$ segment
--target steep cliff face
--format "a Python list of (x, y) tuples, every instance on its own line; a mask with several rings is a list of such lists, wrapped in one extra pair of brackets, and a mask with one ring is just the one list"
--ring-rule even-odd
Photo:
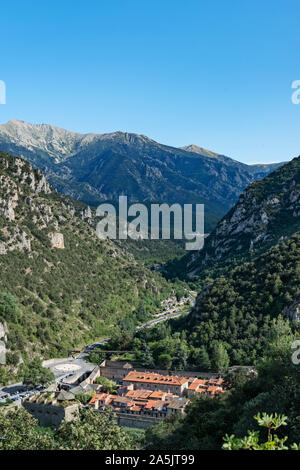
[(30, 193), (34, 194), (37, 201), (41, 194), (46, 195), (51, 193), (51, 188), (44, 176), (39, 170), (34, 170), (26, 161), (19, 159), (5, 158), (1, 153), (0, 162), (0, 215), (2, 219), (7, 221), (7, 225), (2, 225), (0, 233), (0, 254), (4, 254), (15, 249), (31, 251), (31, 245), (30, 238), (27, 231), (23, 230), (22, 226), (15, 221), (20, 218), (20, 206), (29, 207), (32, 212), (37, 211), (33, 217), (33, 221), (39, 228), (43, 228), (50, 220), (51, 208), (41, 200), (38, 207), (29, 196)]
[(8, 330), (6, 322), (0, 322), (0, 365), (5, 365), (6, 363), (6, 345)]
[(25, 351), (31, 355), (35, 351), (41, 351), (44, 356), (50, 355), (54, 347), (51, 343), (58, 343), (65, 347), (74, 346), (109, 333), (111, 325), (121, 316), (130, 313), (134, 316), (136, 311), (141, 307), (149, 311), (155, 308), (160, 299), (169, 293), (170, 289), (166, 282), (156, 273), (151, 272), (136, 262), (132, 255), (110, 240), (99, 240), (95, 232), (95, 211), (83, 204), (61, 195), (51, 188), (40, 170), (33, 169), (29, 163), (0, 151), (0, 324), (8, 323), (9, 332), (6, 343), (10, 351)]
[(51, 246), (55, 248), (62, 249), (64, 249), (65, 248), (64, 243), (64, 237), (62, 233), (56, 232), (51, 232), (50, 231), (49, 236), (51, 242)]
[(233, 262), (249, 258), (265, 251), (271, 246), (277, 243), (282, 237), (286, 237), (300, 229), (300, 157), (297, 157), (262, 180), (251, 184), (240, 197), (237, 203), (221, 221), (217, 224), (216, 228), (207, 239), (203, 249), (189, 260), (188, 271), (193, 274), (198, 274), (214, 264), (218, 263), (221, 265), (227, 263), (229, 259)]

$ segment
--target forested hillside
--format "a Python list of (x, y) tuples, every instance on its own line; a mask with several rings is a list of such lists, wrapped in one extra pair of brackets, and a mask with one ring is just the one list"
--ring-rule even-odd
[(188, 318), (186, 326), (189, 330), (191, 343), (196, 347), (203, 346), (211, 353), (213, 341), (220, 341), (225, 345), (231, 364), (252, 364), (257, 358), (262, 356), (267, 340), (267, 335), (272, 319), (282, 315), (288, 317), (298, 329), (300, 325), (299, 307), (300, 303), (300, 234), (297, 233), (269, 250), (267, 253), (252, 261), (244, 264), (236, 268), (227, 275), (219, 278), (205, 288), (199, 295), (194, 309)]
[(46, 358), (52, 355), (64, 354), (64, 350), (56, 350), (52, 343), (57, 343), (65, 349), (100, 337), (110, 332), (113, 325), (120, 317), (130, 313), (142, 320), (147, 313), (160, 307), (160, 299), (169, 294), (170, 288), (160, 275), (149, 271), (135, 261), (132, 255), (111, 241), (98, 240), (93, 227), (90, 209), (85, 205), (60, 195), (50, 187), (42, 173), (23, 160), (0, 152), (0, 320), (8, 329), (7, 340), (8, 360), (16, 364), (20, 357), (39, 353)]
[[(292, 343), (295, 338), (287, 323), (281, 319), (273, 322), (268, 333), (268, 341), (263, 352), (263, 359), (259, 362), (256, 373), (252, 374), (242, 369), (238, 369), (227, 375), (226, 380), (227, 392), (213, 399), (202, 394), (193, 397), (186, 410), (186, 416), (173, 415), (157, 426), (153, 426), (147, 430), (145, 444), (148, 449), (163, 450), (167, 449), (176, 451), (185, 450), (221, 450), (226, 434), (230, 436), (234, 435), (240, 438), (248, 435), (248, 429), (257, 432), (261, 429), (254, 418), (258, 413), (272, 415), (276, 414), (286, 416), (286, 425), (274, 431), (279, 438), (286, 439), (283, 444), (288, 448), (295, 443), (299, 445), (300, 439), (299, 417), (300, 413), (300, 366), (291, 362)], [(265, 428), (261, 433), (262, 440), (268, 441), (268, 432)], [(269, 442), (270, 449), (273, 443)]]
[(137, 351), (137, 357), (144, 362), (145, 366), (152, 364), (178, 369), (187, 369), (192, 366), (201, 371), (225, 371), (229, 365), (253, 365), (262, 357), (268, 342), (268, 336), (273, 320), (282, 316), (288, 320), (293, 331), (300, 331), (300, 234), (296, 233), (289, 238), (275, 246), (256, 259), (238, 266), (226, 275), (218, 278), (205, 286), (198, 296), (195, 305), (190, 314), (180, 319), (170, 321), (167, 325), (158, 325), (150, 330), (139, 331), (128, 346), (131, 350), (134, 346)]
[(300, 229), (300, 156), (273, 172), (262, 180), (250, 184), (240, 197), (238, 202), (218, 224), (215, 229), (205, 241), (204, 249), (187, 257), (185, 270), (193, 276), (197, 276), (201, 279), (224, 272), (236, 265), (249, 260), (258, 255), (263, 253), (269, 248), (277, 243), (284, 237), (289, 236)]
[(164, 325), (153, 329), (152, 333), (142, 332), (137, 333), (137, 349), (146, 362), (160, 364), (161, 356), (170, 367), (187, 366), (188, 364), (202, 370), (223, 370), (230, 364), (252, 364), (262, 357), (272, 319), (282, 315), (288, 318), (294, 331), (300, 327), (300, 156), (275, 171), (261, 181), (251, 184), (241, 196), (238, 203), (223, 219), (205, 242), (203, 250), (194, 256), (189, 253), (182, 261), (169, 263), (165, 275), (175, 278), (188, 265), (193, 270), (191, 278), (182, 276), (190, 282), (199, 293), (195, 307), (187, 317), (170, 322), (168, 328)]

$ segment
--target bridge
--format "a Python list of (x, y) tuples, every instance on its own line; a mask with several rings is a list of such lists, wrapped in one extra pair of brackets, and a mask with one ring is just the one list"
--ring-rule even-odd
[[(101, 354), (105, 353), (110, 354), (118, 354), (131, 353), (135, 353), (135, 351), (121, 350), (115, 350), (95, 349), (87, 350), (84, 348), (80, 350), (74, 350), (66, 349), (68, 355), (79, 354), (85, 353), (88, 354), (92, 353)], [(57, 348), (60, 349), (65, 349), (60, 345), (58, 344), (53, 342), (49, 342), (49, 344), (51, 344)]]
[(121, 350), (93, 350), (87, 351), (83, 349), (81, 350), (68, 350), (69, 353), (74, 353), (72, 354), (79, 353), (87, 353), (85, 354), (94, 353), (100, 354), (105, 353), (113, 354), (124, 353), (135, 353), (135, 351)]

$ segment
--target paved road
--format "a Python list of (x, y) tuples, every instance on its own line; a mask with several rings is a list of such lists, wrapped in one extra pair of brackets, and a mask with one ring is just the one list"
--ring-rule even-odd
[(151, 327), (152, 326), (161, 322), (175, 318), (177, 318), (190, 311), (190, 309), (189, 309), (178, 312), (179, 313), (172, 312), (166, 315), (150, 321), (144, 324), (139, 326), (136, 328), (137, 330)]
[[(108, 337), (92, 343), (84, 347), (79, 355), (75, 358), (57, 359), (58, 360), (53, 359), (48, 361), (44, 361), (43, 365), (49, 368), (54, 373), (57, 383), (67, 383), (76, 377), (84, 373), (92, 370), (94, 366), (91, 364), (85, 361), (86, 355), (98, 347), (103, 345), (109, 342), (110, 338)], [(138, 326), (137, 330), (144, 328), (149, 328), (160, 322), (168, 320), (172, 318), (177, 318), (190, 310), (188, 310), (177, 312), (175, 307), (167, 311), (160, 317), (151, 320), (142, 325)]]
[[(57, 383), (66, 383), (71, 381), (78, 376), (93, 369), (94, 365), (85, 361), (86, 355), (94, 349), (109, 342), (110, 338), (109, 336), (84, 347), (82, 352), (75, 358), (53, 359), (43, 362), (44, 366), (49, 368), (54, 374)], [(39, 389), (33, 389), (31, 390), (27, 387), (25, 387), (20, 383), (0, 388), (0, 403), (2, 400), (5, 402), (6, 398), (12, 398), (16, 405), (21, 405), (21, 399), (31, 394), (36, 393)], [(145, 328), (149, 328), (161, 322), (169, 320), (173, 318), (177, 318), (184, 314), (188, 313), (191, 309), (186, 309), (182, 311), (178, 311), (178, 305), (164, 312), (160, 316), (149, 321), (144, 324), (137, 327), (137, 330)], [(195, 303), (195, 299), (190, 293), (188, 299), (193, 304)], [(8, 397), (1, 399), (1, 392), (4, 392)]]
[[(188, 313), (191, 309), (186, 309), (178, 312), (178, 306), (170, 309), (163, 313), (162, 315), (147, 322), (142, 325), (137, 326), (136, 329), (137, 330), (145, 328), (149, 328), (157, 324), (171, 319), (180, 317), (184, 314)], [(110, 337), (107, 337), (84, 347), (82, 352), (77, 356), (77, 359), (83, 359), (89, 351), (90, 352), (98, 346), (104, 345), (110, 341)], [(195, 299), (190, 293), (188, 299), (194, 306)]]

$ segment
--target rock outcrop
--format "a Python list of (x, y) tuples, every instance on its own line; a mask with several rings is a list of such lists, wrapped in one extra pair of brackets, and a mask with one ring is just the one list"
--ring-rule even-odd
[(64, 237), (62, 233), (54, 232), (56, 233), (50, 232), (49, 235), (50, 240), (52, 248), (63, 249), (65, 248), (64, 243)]
[(8, 329), (6, 323), (0, 321), (0, 365), (5, 365), (6, 363), (6, 345)]

